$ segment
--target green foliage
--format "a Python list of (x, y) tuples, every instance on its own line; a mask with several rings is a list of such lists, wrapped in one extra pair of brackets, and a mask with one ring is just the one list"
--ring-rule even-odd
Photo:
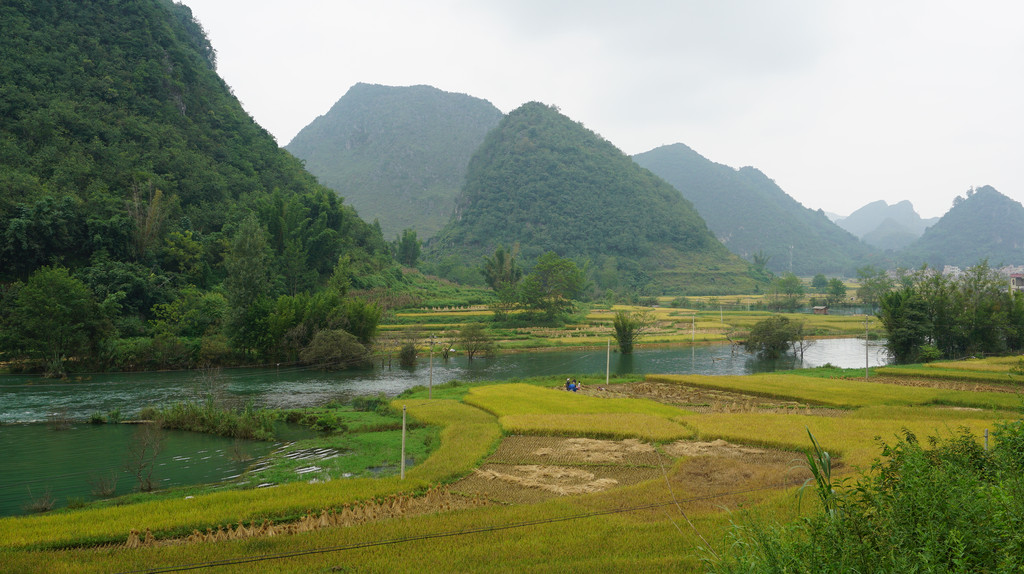
[(812, 278), (811, 285), (812, 289), (819, 293), (824, 293), (828, 287), (828, 280), (824, 274), (818, 273)]
[(477, 355), (489, 355), (494, 353), (495, 349), (495, 344), (481, 323), (467, 323), (459, 332), (457, 338), (458, 343), (466, 354), (468, 359), (471, 360)]
[(883, 295), (891, 291), (894, 286), (893, 280), (888, 275), (886, 271), (869, 265), (857, 269), (857, 273), (860, 285), (857, 291), (857, 296), (864, 305), (874, 308), (878, 305)]
[(739, 289), (752, 287), (753, 282), (746, 278), (746, 264), (727, 252), (712, 235), (691, 205), (671, 186), (639, 166), (610, 143), (547, 105), (531, 102), (513, 111), (490, 133), (469, 164), (465, 185), (456, 207), (457, 216), (438, 234), (431, 250), (434, 258), (456, 255), (472, 261), (491, 254), (499, 246), (518, 245), (526, 267), (550, 250), (580, 262), (589, 261), (601, 272), (602, 287), (607, 288), (620, 281), (651, 289), (653, 295), (668, 290), (679, 292), (683, 284), (694, 289), (716, 287)]
[(797, 343), (803, 340), (804, 336), (802, 322), (783, 315), (774, 315), (755, 323), (743, 344), (744, 349), (750, 353), (757, 353), (761, 358), (774, 359), (784, 354)]
[(1024, 296), (1008, 289), (1004, 279), (983, 261), (955, 279), (923, 269), (908, 278), (908, 285), (882, 296), (879, 317), (888, 334), (888, 348), (898, 362), (935, 360), (935, 348), (942, 358), (959, 358), (979, 354), (997, 354), (1024, 349)]
[(613, 318), (613, 333), (621, 353), (626, 354), (631, 354), (635, 343), (644, 332), (652, 326), (653, 322), (653, 318), (648, 311), (641, 311), (637, 312), (629, 311), (617, 311)]
[[(397, 272), (378, 227), (366, 224), (332, 191), (318, 184), (295, 157), (280, 149), (272, 137), (252, 120), (214, 70), (214, 51), (188, 7), (168, 1), (130, 0), (111, 6), (44, 0), (37, 2), (10, 2), (0, 6), (4, 32), (0, 41), (5, 80), (0, 88), (0, 282), (23, 281), (43, 266), (62, 266), (89, 287), (119, 338), (164, 336), (164, 343), (201, 336), (213, 344), (202, 360), (222, 360), (240, 349), (251, 359), (266, 358), (274, 342), (265, 337), (267, 314), (277, 296), (320, 290), (342, 256), (351, 262), (350, 276), (362, 285), (395, 284)], [(93, 349), (79, 349), (77, 359), (97, 364), (126, 355)], [(221, 295), (229, 305), (223, 314), (216, 302)], [(225, 333), (235, 348), (222, 348)]]
[(792, 273), (787, 272), (773, 280), (770, 287), (770, 305), (775, 309), (779, 310), (783, 309), (793, 311), (800, 305), (801, 298), (804, 293), (804, 287), (800, 279)]
[(302, 362), (326, 370), (343, 369), (351, 367), (364, 365), (369, 362), (369, 355), (365, 347), (351, 334), (342, 330), (324, 330), (316, 332), (308, 345), (302, 349), (300, 356)]
[(709, 561), (712, 572), (898, 572), (921, 571), (948, 572), (1010, 572), (1024, 568), (1024, 538), (1018, 525), (1024, 511), (1024, 480), (1021, 473), (1021, 421), (1000, 424), (993, 451), (985, 451), (966, 428), (944, 440), (931, 438), (926, 449), (909, 430), (894, 445), (883, 445), (882, 456), (873, 464), (871, 474), (863, 476), (854, 487), (836, 492), (828, 482), (818, 483), (825, 501), (822, 512), (787, 526), (773, 526), (757, 523), (732, 531), (730, 553)]
[(164, 428), (177, 429), (215, 434), (228, 437), (244, 439), (271, 440), (274, 436), (274, 416), (272, 412), (254, 408), (251, 403), (237, 409), (221, 407), (210, 397), (203, 401), (179, 402), (165, 408), (151, 409), (144, 418), (159, 421)]
[(533, 270), (521, 281), (520, 294), (522, 303), (529, 309), (543, 313), (548, 320), (552, 320), (561, 315), (573, 311), (573, 299), (579, 297), (585, 284), (584, 272), (573, 261), (559, 257), (555, 252), (547, 252), (539, 258)]
[(416, 231), (411, 229), (405, 229), (395, 241), (393, 247), (396, 259), (402, 264), (410, 267), (414, 267), (420, 255), (421, 249), (421, 244), (417, 237)]
[(4, 343), (7, 351), (15, 356), (26, 357), (41, 364), (47, 376), (60, 377), (66, 374), (66, 362), (70, 359), (80, 359), (91, 354), (110, 331), (110, 324), (88, 288), (79, 280), (70, 276), (67, 269), (62, 267), (43, 267), (33, 273), (25, 284), (19, 288), (8, 318), (2, 328)]
[(829, 279), (826, 291), (827, 295), (826, 299), (829, 306), (836, 306), (845, 301), (847, 289), (842, 280), (838, 278)]
[(417, 351), (414, 343), (410, 342), (405, 342), (401, 347), (399, 353), (399, 364), (404, 367), (414, 367), (416, 364)]

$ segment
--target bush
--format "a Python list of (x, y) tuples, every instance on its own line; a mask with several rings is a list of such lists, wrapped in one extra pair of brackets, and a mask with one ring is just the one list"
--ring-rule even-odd
[(412, 342), (407, 342), (402, 345), (399, 354), (399, 364), (404, 367), (414, 367), (416, 364), (416, 360), (417, 352), (415, 346)]
[(104, 424), (106, 423), (106, 419), (103, 414), (98, 412), (95, 412), (90, 415), (88, 422), (95, 425)]
[(1024, 480), (1020, 469), (1024, 445), (1024, 426), (1019, 422), (998, 425), (996, 447), (989, 453), (966, 428), (947, 440), (929, 439), (930, 449), (926, 449), (910, 431), (894, 445), (883, 445), (882, 457), (873, 464), (873, 474), (862, 477), (854, 487), (824, 494), (836, 500), (830, 509), (785, 527), (754, 524), (733, 530), (729, 554), (710, 561), (712, 572), (1015, 572), (1024, 567), (1024, 535), (1018, 525), (1024, 512)]
[(366, 395), (354, 397), (351, 403), (353, 410), (363, 412), (377, 411), (382, 405), (387, 406), (389, 401), (384, 393), (380, 393), (375, 396)]

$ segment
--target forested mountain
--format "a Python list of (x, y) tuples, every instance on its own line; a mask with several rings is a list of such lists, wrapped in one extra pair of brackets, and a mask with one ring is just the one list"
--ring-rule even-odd
[(63, 291), (80, 295), (91, 326), (84, 338), (94, 347), (52, 348), (54, 362), (71, 357), (145, 363), (144, 352), (105, 342), (158, 336), (164, 353), (184, 355), (183, 363), (193, 365), (202, 345), (208, 358), (238, 352), (254, 358), (274, 344), (265, 325), (276, 297), (314, 291), (335, 275), (341, 258), (352, 281), (367, 281), (394, 266), (378, 228), (365, 223), (329, 189), (318, 184), (295, 157), (285, 151), (245, 111), (216, 72), (214, 50), (188, 7), (165, 0), (82, 2), (70, 0), (11, 0), (0, 3), (0, 238), (0, 342), (15, 356), (37, 357), (48, 341), (47, 324), (28, 325), (28, 319), (46, 319), (31, 307), (62, 296), (60, 289), (41, 293), (57, 280), (88, 288)]
[(466, 95), (445, 92), (429, 86), (398, 87), (356, 84), (326, 114), (317, 118), (302, 130), (285, 148), (304, 161), (307, 169), (325, 185), (334, 189), (368, 221), (378, 220), (385, 236), (390, 239), (407, 228), (417, 231), (420, 238), (430, 238), (448, 221), (454, 206), (454, 199), (463, 183), (470, 156), (482, 143), (487, 132), (498, 124), (503, 113), (487, 101)]
[(730, 250), (751, 261), (755, 255), (768, 256), (768, 267), (778, 272), (791, 271), (799, 275), (828, 274), (852, 274), (857, 267), (871, 261), (873, 250), (829, 220), (823, 212), (810, 210), (792, 198), (761, 172), (751, 167), (736, 169), (709, 161), (684, 144), (672, 144), (636, 155), (635, 161), (666, 180), (693, 204), (715, 234)]
[(984, 186), (956, 199), (952, 208), (935, 224), (927, 229), (922, 236), (899, 254), (901, 265), (912, 268), (918, 267), (923, 263), (940, 269), (945, 265), (953, 265), (965, 268), (976, 264), (986, 258), (991, 266), (1024, 264), (1024, 206), (989, 186)]
[(477, 262), (500, 246), (512, 250), (516, 245), (527, 267), (546, 251), (589, 263), (597, 287), (609, 289), (631, 289), (640, 292), (680, 292), (753, 290), (753, 281), (746, 276), (747, 265), (727, 251), (711, 234), (691, 204), (667, 183), (640, 166), (607, 141), (545, 104), (530, 102), (508, 114), (488, 136), (470, 162), (465, 183), (452, 219), (431, 245), (434, 257), (453, 256)]
[(911, 202), (904, 200), (889, 206), (884, 200), (878, 200), (860, 208), (836, 223), (868, 244), (881, 249), (898, 250), (908, 245), (923, 234), (928, 227), (938, 221), (938, 218), (924, 219), (915, 211)]

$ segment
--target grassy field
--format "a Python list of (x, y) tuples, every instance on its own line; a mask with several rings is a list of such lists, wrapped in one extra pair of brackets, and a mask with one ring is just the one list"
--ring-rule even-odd
[[(996, 421), (1019, 418), (1023, 403), (1013, 387), (972, 390), (953, 389), (967, 377), (1013, 369), (1016, 361), (994, 359), (890, 372), (882, 382), (785, 374), (741, 377), (648, 376), (646, 382), (617, 378), (607, 390), (601, 381), (587, 381), (579, 394), (559, 390), (549, 378), (497, 384), (438, 386), (429, 401), (419, 388), (391, 401), (392, 410), (405, 409), (432, 446), (428, 458), (412, 467), (403, 480), (396, 476), (294, 482), (270, 488), (240, 490), (0, 519), (0, 570), (15, 572), (121, 572), (204, 566), (218, 572), (353, 572), (416, 571), (542, 572), (701, 571), (704, 560), (729, 551), (724, 533), (737, 521), (752, 515), (785, 522), (815, 508), (814, 497), (797, 498), (798, 487), (807, 476), (803, 453), (810, 447), (809, 432), (837, 459), (836, 473), (848, 476), (869, 468), (884, 443), (910, 430), (921, 437), (949, 435), (964, 427), (980, 435)], [(654, 383), (756, 398), (741, 412), (714, 412), (699, 405), (669, 404), (645, 393)], [(377, 424), (371, 413), (352, 414), (348, 426)], [(786, 409), (761, 408), (765, 398), (797, 405)], [(959, 378), (923, 377), (920, 372), (956, 373)], [(389, 430), (378, 439), (386, 443), (401, 440)]]

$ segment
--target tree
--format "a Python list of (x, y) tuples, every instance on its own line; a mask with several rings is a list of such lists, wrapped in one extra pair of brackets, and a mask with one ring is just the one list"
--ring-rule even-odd
[(760, 357), (766, 359), (776, 359), (783, 355), (797, 343), (804, 338), (802, 322), (792, 320), (784, 315), (774, 315), (755, 324), (747, 338), (743, 343), (745, 351), (756, 354)]
[(110, 325), (90, 290), (79, 280), (69, 275), (68, 270), (62, 267), (42, 267), (31, 275), (26, 283), (18, 292), (11, 314), (10, 324), (4, 327), (7, 342), (16, 352), (41, 361), (47, 376), (60, 377), (66, 374), (66, 361), (73, 356), (82, 359), (89, 355), (110, 331)]
[(870, 306), (873, 310), (876, 307), (880, 299), (883, 294), (892, 290), (893, 286), (893, 282), (885, 270), (878, 269), (872, 266), (865, 266), (857, 270), (860, 286), (857, 291), (857, 295), (864, 305)]
[(265, 311), (268, 316), (271, 303), (268, 299), (273, 285), (271, 269), (272, 254), (266, 232), (256, 218), (255, 214), (250, 214), (241, 223), (232, 240), (231, 248), (225, 259), (227, 274), (223, 284), (229, 307), (227, 331), (236, 348), (247, 351), (264, 347), (260, 343), (265, 332), (266, 317), (260, 311)]
[(341, 369), (367, 364), (369, 360), (367, 350), (353, 335), (342, 330), (323, 330), (317, 332), (308, 346), (303, 349), (300, 355), (302, 361), (326, 370)]
[(786, 273), (781, 276), (773, 280), (772, 285), (773, 292), (775, 297), (774, 306), (779, 309), (795, 310), (799, 306), (800, 300), (804, 293), (804, 287), (799, 277), (792, 273)]
[(828, 282), (826, 293), (826, 299), (829, 306), (834, 306), (845, 300), (847, 290), (845, 285), (841, 279), (837, 278), (831, 278)]
[(553, 252), (547, 252), (539, 258), (532, 272), (522, 280), (520, 292), (523, 303), (530, 309), (543, 312), (550, 321), (561, 314), (571, 311), (573, 307), (573, 300), (581, 293), (585, 283), (584, 274), (572, 260), (562, 258)]
[(499, 292), (504, 288), (517, 285), (522, 275), (522, 271), (516, 263), (515, 259), (518, 252), (518, 244), (510, 251), (505, 251), (503, 247), (498, 247), (492, 257), (485, 257), (481, 271), (487, 283), (495, 292)]
[(824, 293), (828, 286), (828, 280), (824, 274), (819, 273), (814, 276), (811, 282), (811, 286), (816, 292), (820, 293)]
[(909, 363), (918, 361), (923, 346), (929, 342), (928, 334), (931, 330), (926, 301), (915, 287), (905, 287), (899, 290), (884, 293), (880, 300), (879, 317), (887, 332), (887, 349), (897, 363)]
[(421, 252), (421, 244), (417, 237), (416, 231), (411, 229), (405, 229), (399, 237), (396, 237), (394, 244), (394, 251), (396, 258), (400, 263), (409, 267), (414, 267)]
[(475, 355), (482, 354), (487, 355), (493, 353), (495, 349), (495, 345), (481, 323), (469, 323), (459, 331), (457, 339), (460, 345), (465, 351), (469, 360), (473, 359)]
[(628, 354), (632, 353), (634, 345), (641, 335), (651, 328), (654, 322), (650, 312), (645, 310), (635, 312), (629, 311), (619, 311), (614, 314), (613, 323), (614, 336), (622, 354)]

